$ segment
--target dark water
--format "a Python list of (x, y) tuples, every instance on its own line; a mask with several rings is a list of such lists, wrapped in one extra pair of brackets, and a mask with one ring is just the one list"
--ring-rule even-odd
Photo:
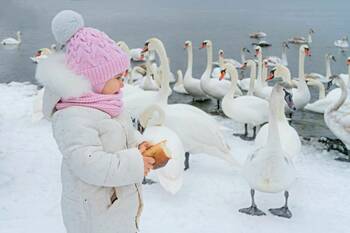
[[(58, 1), (52, 0), (39, 1), (35, 0), (0, 0), (0, 40), (9, 36), (14, 37), (17, 30), (22, 32), (22, 45), (17, 49), (6, 49), (0, 46), (0, 82), (21, 81), (27, 81), (34, 82), (34, 74), (35, 66), (29, 59), (38, 48), (50, 46), (54, 41), (50, 28), (51, 19), (59, 11), (65, 9), (72, 9), (78, 11), (84, 16), (86, 25), (95, 27), (108, 33), (113, 39), (126, 41), (130, 47), (142, 47), (145, 40), (153, 36), (159, 37), (164, 43), (171, 61), (171, 68), (174, 73), (177, 69), (186, 70), (186, 53), (182, 48), (185, 40), (192, 40), (194, 47), (194, 76), (199, 78), (205, 67), (206, 57), (205, 51), (196, 50), (202, 40), (212, 39), (214, 48), (214, 56), (219, 48), (224, 49), (226, 57), (232, 57), (238, 59), (241, 46), (251, 47), (251, 40), (247, 37), (250, 32), (261, 30), (268, 34), (267, 40), (272, 43), (273, 47), (263, 50), (264, 55), (281, 55), (280, 43), (293, 35), (307, 36), (308, 28), (313, 28), (315, 32), (312, 45), (312, 58), (306, 61), (305, 72), (314, 72), (325, 73), (324, 60), (324, 54), (330, 52), (335, 55), (338, 62), (332, 65), (333, 72), (340, 73), (346, 73), (345, 59), (349, 54), (342, 53), (333, 46), (333, 41), (349, 34), (350, 16), (350, 0), (327, 1), (319, 0), (296, 0), (292, 1), (274, 0), (227, 1), (223, 0), (210, 1), (202, 0), (188, 0), (166, 1), (162, 0), (136, 1), (106, 0), (95, 1), (78, 0), (72, 1), (62, 0)], [(324, 128), (323, 116), (301, 112), (296, 114), (296, 125), (302, 129), (304, 135), (308, 136), (329, 135), (328, 130)], [(297, 75), (298, 50), (296, 46), (291, 46), (288, 52), (288, 61), (293, 75)], [(190, 98), (174, 95), (170, 101), (190, 102)], [(214, 103), (205, 103), (199, 106), (207, 110), (213, 108)]]

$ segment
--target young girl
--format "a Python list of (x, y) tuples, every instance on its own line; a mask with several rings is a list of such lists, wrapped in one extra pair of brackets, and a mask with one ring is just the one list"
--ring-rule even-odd
[(52, 31), (58, 43), (65, 45), (66, 49), (65, 53), (57, 53), (39, 63), (35, 77), (45, 86), (43, 105), (44, 114), (52, 120), (53, 135), (63, 156), (61, 169), (62, 187), (62, 197), (61, 202), (63, 219), (68, 233), (135, 233), (138, 229), (138, 223), (142, 207), (142, 196), (140, 183), (145, 175), (150, 171), (154, 162), (152, 158), (142, 156), (143, 151), (150, 145), (143, 141), (141, 136), (132, 126), (131, 119), (123, 109), (121, 89), (123, 85), (122, 79), (130, 64), (128, 57), (105, 33), (93, 28), (84, 27), (83, 19), (78, 13), (71, 11), (62, 11), (53, 18), (52, 25)]

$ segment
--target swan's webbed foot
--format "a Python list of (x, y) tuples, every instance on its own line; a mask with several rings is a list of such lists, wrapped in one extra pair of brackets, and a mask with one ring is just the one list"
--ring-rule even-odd
[(184, 168), (185, 171), (189, 169), (189, 159), (190, 153), (189, 152), (185, 152), (185, 155)]
[(270, 213), (277, 216), (287, 218), (291, 218), (292, 216), (292, 214), (288, 207), (289, 206), (282, 206), (284, 207), (273, 209), (269, 209)]
[(284, 192), (285, 199), (285, 203), (283, 207), (274, 209), (269, 209), (270, 213), (277, 216), (287, 218), (291, 218), (292, 216), (292, 214), (288, 207), (288, 204), (289, 192), (287, 191)]
[(151, 185), (155, 183), (158, 183), (152, 180), (153, 179), (149, 179), (145, 177), (144, 178), (142, 182), (143, 185), (147, 185), (145, 184)]
[(245, 208), (239, 209), (239, 212), (254, 216), (262, 216), (267, 214), (265, 213), (259, 209), (258, 209), (256, 205), (253, 205), (247, 208)]

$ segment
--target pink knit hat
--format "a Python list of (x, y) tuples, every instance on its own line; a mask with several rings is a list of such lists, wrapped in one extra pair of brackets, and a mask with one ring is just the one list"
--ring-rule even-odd
[(86, 27), (82, 27), (69, 39), (66, 45), (66, 62), (69, 68), (79, 75), (82, 75), (87, 78), (90, 82), (94, 91), (100, 93), (104, 87), (105, 83), (116, 75), (122, 73), (128, 69), (130, 65), (130, 61), (127, 54), (119, 48), (113, 40), (108, 37), (105, 33), (93, 28)]

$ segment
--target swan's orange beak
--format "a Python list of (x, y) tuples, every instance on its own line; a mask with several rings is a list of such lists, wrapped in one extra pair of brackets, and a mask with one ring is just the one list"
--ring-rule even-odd
[(245, 63), (241, 65), (240, 68), (241, 69), (245, 69), (247, 67), (247, 63)]
[(274, 72), (270, 72), (270, 73), (267, 79), (265, 80), (267, 81), (272, 80), (274, 77)]
[(222, 70), (221, 70), (219, 79), (220, 81), (224, 79), (225, 78), (226, 70), (226, 69)]
[(347, 60), (347, 65), (350, 65), (350, 60)]
[(255, 56), (257, 57), (259, 55), (260, 51), (258, 50), (256, 50), (256, 52)]
[(144, 53), (141, 53), (140, 58), (142, 60), (144, 60), (145, 56), (144, 57)]
[(142, 49), (141, 53), (144, 53), (148, 51), (148, 46), (144, 46), (143, 51)]
[(206, 44), (203, 42), (202, 41), (200, 48), (198, 49), (202, 49), (206, 47)]
[(309, 56), (310, 58), (311, 54), (311, 50), (307, 48), (305, 50), (305, 56)]

